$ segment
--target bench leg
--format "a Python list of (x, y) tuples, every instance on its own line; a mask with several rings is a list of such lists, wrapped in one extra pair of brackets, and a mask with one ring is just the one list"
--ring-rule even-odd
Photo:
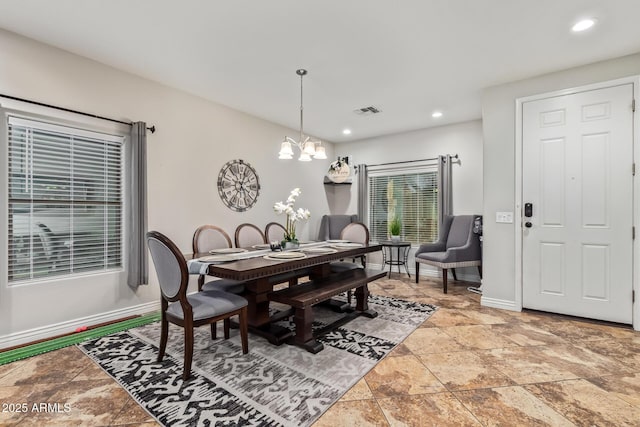
[(371, 318), (377, 317), (378, 313), (374, 311), (369, 309), (368, 305), (368, 301), (369, 293), (367, 284), (356, 288), (355, 292), (356, 300), (356, 311), (357, 313), (366, 317)]
[(312, 353), (317, 353), (324, 348), (323, 344), (315, 340), (313, 336), (312, 329), (313, 315), (312, 308), (311, 306), (306, 308), (295, 308), (294, 320), (296, 328), (296, 331), (294, 339), (294, 343)]

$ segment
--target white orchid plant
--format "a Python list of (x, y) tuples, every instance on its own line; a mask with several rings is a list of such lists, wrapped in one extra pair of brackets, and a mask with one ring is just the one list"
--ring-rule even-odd
[(301, 193), (300, 188), (294, 188), (285, 202), (278, 202), (274, 204), (274, 211), (279, 214), (286, 214), (287, 218), (285, 228), (284, 242), (297, 242), (296, 233), (296, 226), (298, 221), (306, 220), (310, 218), (311, 215), (309, 210), (301, 208), (295, 209), (294, 204), (296, 199)]

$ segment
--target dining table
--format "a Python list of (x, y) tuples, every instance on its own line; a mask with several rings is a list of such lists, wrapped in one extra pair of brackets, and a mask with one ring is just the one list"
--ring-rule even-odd
[[(361, 268), (348, 269), (337, 273), (331, 269), (331, 262), (357, 258), (368, 253), (380, 251), (382, 247), (377, 243), (366, 245), (341, 241), (335, 241), (302, 243), (296, 250), (273, 251), (264, 245), (248, 248), (244, 251), (230, 249), (230, 253), (224, 261), (207, 263), (206, 271), (208, 275), (226, 279), (241, 281), (245, 283), (245, 291), (242, 295), (248, 300), (248, 324), (250, 332), (264, 337), (271, 343), (277, 345), (294, 340), (296, 334), (308, 341), (311, 334), (311, 321), (304, 325), (306, 332), (298, 331), (294, 333), (291, 329), (274, 324), (284, 317), (282, 312), (270, 312), (270, 305), (275, 286), (283, 282), (288, 282), (292, 286), (313, 286), (318, 290), (335, 288), (335, 284), (340, 283), (342, 287), (349, 286), (353, 276), (353, 288), (356, 288), (356, 309), (347, 308), (353, 317), (361, 315), (373, 318), (378, 314), (368, 309), (368, 301), (369, 293), (367, 283), (385, 275), (387, 273), (370, 272)], [(208, 254), (193, 254), (193, 260), (207, 260)], [(313, 343), (306, 348), (314, 353), (319, 347)], [(289, 280), (293, 277), (309, 279), (297, 285), (297, 280)]]

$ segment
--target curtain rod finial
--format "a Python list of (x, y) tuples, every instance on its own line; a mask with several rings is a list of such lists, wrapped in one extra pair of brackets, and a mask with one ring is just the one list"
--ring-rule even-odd
[(147, 127), (148, 130), (153, 134), (154, 134), (156, 130), (155, 125), (150, 126), (152, 127)]

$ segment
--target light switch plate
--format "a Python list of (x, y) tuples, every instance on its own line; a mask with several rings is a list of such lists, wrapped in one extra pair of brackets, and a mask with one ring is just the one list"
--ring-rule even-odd
[(499, 223), (513, 223), (513, 212), (496, 212), (496, 222)]

